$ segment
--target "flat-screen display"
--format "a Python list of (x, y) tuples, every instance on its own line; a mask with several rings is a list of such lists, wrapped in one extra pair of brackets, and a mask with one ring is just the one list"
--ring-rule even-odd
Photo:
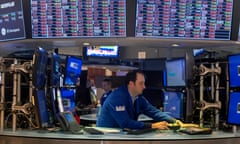
[(119, 47), (117, 46), (90, 46), (86, 47), (86, 56), (91, 57), (95, 57), (110, 58), (117, 58), (119, 53)]
[(181, 1), (175, 0), (137, 0), (136, 16), (136, 20), (135, 37), (153, 37), (176, 38), (203, 39), (220, 40), (230, 40), (231, 32), (232, 18), (232, 14), (233, 0), (203, 0), (198, 1), (192, 0), (185, 0)]
[(193, 49), (193, 56), (196, 57), (200, 55), (201, 55), (207, 51), (202, 48), (200, 49)]
[(126, 0), (75, 0), (69, 1), (65, 0), (51, 1), (31, 0), (31, 10), (32, 32), (32, 38), (58, 38), (81, 37), (126, 37)]
[(35, 88), (34, 93), (34, 98), (35, 104), (37, 108), (38, 114), (37, 112), (38, 117), (37, 121), (38, 121), (40, 127), (48, 127), (49, 121), (49, 114), (47, 106), (47, 102), (46, 98), (45, 91), (44, 89), (40, 90), (41, 89), (36, 90)]
[(228, 107), (228, 111), (227, 122), (230, 124), (236, 125), (240, 125), (240, 92), (230, 92), (229, 99)]
[(238, 88), (236, 87), (240, 87), (240, 54), (235, 54), (237, 55), (232, 55), (228, 56), (228, 62), (229, 78), (229, 82), (230, 88), (233, 87)]
[(22, 39), (26, 38), (25, 27), (23, 9), (22, 0), (1, 0), (0, 3), (0, 41), (5, 41), (18, 39)]
[(163, 110), (173, 117), (179, 119), (183, 119), (184, 117), (184, 111), (183, 113), (184, 107), (184, 94), (181, 92), (169, 92), (165, 91), (164, 94)]
[(56, 53), (52, 53), (51, 58), (51, 74), (50, 78), (51, 76), (50, 80), (51, 86), (59, 87), (60, 85), (60, 74), (61, 76), (60, 67), (60, 63), (61, 63), (59, 55)]
[(75, 108), (75, 100), (74, 102), (75, 98), (74, 100), (75, 96), (75, 91), (74, 89), (62, 88), (61, 87), (61, 92), (62, 102), (64, 110), (65, 111), (69, 111), (74, 112)]
[(163, 86), (163, 71), (143, 71), (145, 75), (145, 83), (146, 87), (155, 88), (162, 88)]
[(48, 54), (46, 50), (42, 48), (38, 47), (40, 48), (36, 48), (34, 52), (33, 58), (33, 62), (32, 79), (33, 85), (37, 88), (41, 88), (45, 86), (46, 78), (47, 70), (46, 72), (47, 68)]
[(82, 60), (79, 58), (71, 56), (68, 56), (66, 60), (65, 70), (64, 83), (66, 85), (73, 86), (73, 85), (75, 86), (77, 81), (80, 76), (82, 69)]
[(184, 58), (181, 58), (177, 59), (168, 60), (165, 62), (166, 70), (165, 79), (166, 77), (166, 85), (164, 86), (171, 87), (184, 87), (186, 84), (186, 66), (185, 62), (186, 63)]

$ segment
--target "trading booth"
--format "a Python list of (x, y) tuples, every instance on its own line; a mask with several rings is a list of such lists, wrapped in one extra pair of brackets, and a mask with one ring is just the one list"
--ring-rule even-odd
[[(118, 144), (122, 143), (135, 144), (193, 144), (213, 144), (217, 143), (226, 144), (240, 144), (240, 54), (232, 54), (220, 60), (215, 57), (215, 52), (199, 48), (188, 51), (182, 57), (158, 59), (156, 63), (152, 63), (150, 70), (144, 69), (139, 60), (135, 60), (140, 64), (133, 67), (134, 62), (124, 63), (119, 58), (121, 47), (117, 43), (105, 44), (95, 45), (83, 45), (82, 54), (70, 55), (60, 55), (56, 49), (50, 51), (40, 46), (35, 49), (31, 58), (25, 59), (13, 57), (0, 57), (0, 64), (0, 144), (33, 144), (57, 144), (61, 143), (84, 144)], [(0, 0), (0, 26), (1, 30), (0, 41), (5, 42), (9, 40), (24, 39), (29, 38), (29, 32), (31, 39), (53, 39), (82, 38), (94, 40), (99, 38), (134, 39), (159, 39), (163, 38), (220, 41), (229, 41), (236, 40), (236, 22), (239, 26), (240, 17), (235, 7), (240, 5), (238, 0), (205, 0), (199, 1), (187, 0), (89, 0), (53, 1), (39, 0)], [(163, 130), (149, 128), (140, 130), (96, 127), (97, 113), (97, 107), (93, 103), (91, 94), (86, 87), (88, 78), (96, 80), (106, 77), (110, 77), (115, 81), (113, 85), (119, 85), (123, 83), (127, 71), (101, 72), (105, 75), (100, 77), (98, 71), (93, 71), (90, 77), (88, 71), (88, 66), (102, 65), (106, 66), (113, 65), (120, 68), (131, 65), (132, 70), (141, 69), (146, 75), (146, 88), (143, 93), (146, 99), (155, 107), (177, 119), (183, 121), (183, 126), (169, 124), (169, 129)], [(153, 122), (153, 119), (142, 114), (138, 117), (139, 121)], [(96, 81), (95, 91), (96, 97), (100, 86), (100, 82)], [(92, 64), (90, 58), (100, 58), (97, 63)], [(111, 77), (109, 73), (116, 74)]]

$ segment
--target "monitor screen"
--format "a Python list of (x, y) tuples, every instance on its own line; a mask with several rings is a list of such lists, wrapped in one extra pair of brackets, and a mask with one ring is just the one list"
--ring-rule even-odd
[(22, 0), (1, 0), (0, 3), (0, 30), (1, 32), (0, 37), (0, 41), (5, 41), (18, 39), (22, 39), (26, 38), (25, 27), (24, 20), (23, 7)]
[(119, 51), (119, 47), (117, 46), (89, 46), (87, 47), (86, 48), (86, 56), (91, 57), (95, 57), (110, 58), (117, 58), (118, 56)]
[(206, 52), (206, 50), (202, 48), (198, 49), (193, 49), (193, 56), (196, 57), (201, 55)]
[(75, 108), (75, 91), (74, 89), (62, 88), (61, 87), (61, 92), (62, 102), (64, 110), (65, 111), (69, 111), (74, 112)]
[(60, 76), (61, 74), (60, 69), (60, 65), (61, 63), (59, 55), (55, 53), (52, 53), (51, 62), (51, 74), (50, 78), (51, 76), (50, 80), (51, 86), (60, 86)]
[(163, 71), (143, 71), (145, 75), (145, 83), (146, 87), (153, 88), (162, 88), (163, 86)]
[(185, 60), (184, 58), (181, 58), (177, 59), (168, 60), (165, 62), (166, 68), (166, 86), (169, 87), (184, 87), (186, 85), (185, 78), (185, 72), (186, 68), (185, 64)]
[(228, 111), (227, 122), (230, 124), (236, 125), (240, 125), (240, 92), (230, 92), (229, 99), (228, 107)]
[(199, 1), (193, 1), (161, 0), (137, 0), (136, 17), (136, 24), (135, 33), (136, 37), (153, 37), (176, 38), (201, 39), (222, 40), (230, 40), (231, 32), (232, 14), (233, 0), (223, 1), (224, 0), (216, 1), (209, 0)]
[(43, 90), (41, 90), (37, 89), (39, 90), (34, 90), (34, 99), (35, 103), (38, 113), (37, 112), (38, 117), (37, 121), (38, 121), (40, 127), (48, 127), (49, 121), (49, 115), (48, 110), (46, 97), (44, 88)]
[(58, 38), (81, 37), (126, 37), (126, 0), (88, 0), (90, 1), (82, 0), (75, 0), (69, 1), (65, 0), (53, 1), (49, 1), (31, 0), (31, 4), (32, 38)]
[(33, 85), (37, 88), (41, 88), (45, 86), (46, 78), (47, 70), (46, 72), (47, 68), (48, 54), (46, 50), (42, 48), (39, 48), (35, 49), (33, 57), (33, 66), (32, 79)]
[(66, 85), (72, 86), (73, 85), (75, 86), (77, 81), (80, 76), (82, 69), (82, 60), (79, 58), (71, 56), (68, 56), (66, 60), (65, 70), (64, 83)]
[(184, 94), (181, 92), (166, 92), (165, 90), (164, 95), (164, 99), (163, 106), (164, 112), (170, 113), (169, 114), (173, 117), (179, 119), (183, 119), (184, 117), (184, 111), (183, 113), (184, 107)]
[(240, 54), (235, 54), (237, 55), (232, 55), (228, 56), (228, 62), (229, 78), (229, 82), (230, 88), (233, 87), (231, 88), (236, 87), (234, 88), (240, 87)]

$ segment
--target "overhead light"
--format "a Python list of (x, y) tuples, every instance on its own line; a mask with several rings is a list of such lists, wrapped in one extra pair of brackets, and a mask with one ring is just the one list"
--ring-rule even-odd
[(171, 44), (172, 47), (178, 47), (180, 45), (178, 44)]
[(87, 42), (84, 42), (83, 45), (85, 46), (89, 46), (91, 44)]

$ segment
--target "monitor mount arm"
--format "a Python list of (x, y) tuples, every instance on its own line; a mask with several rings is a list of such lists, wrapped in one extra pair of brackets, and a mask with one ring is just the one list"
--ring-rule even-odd
[(202, 76), (200, 75), (205, 75), (209, 73), (213, 73), (220, 74), (221, 72), (221, 68), (220, 67), (212, 68), (208, 68), (202, 64), (199, 66), (199, 73), (200, 71), (199, 75)]
[(221, 109), (221, 102), (219, 101), (217, 101), (213, 103), (205, 102), (207, 101), (203, 100), (199, 102), (196, 102), (197, 108), (203, 111), (209, 108), (214, 108)]
[(29, 71), (30, 71), (32, 66), (31, 62), (25, 62), (22, 64), (12, 64), (10, 68), (10, 70), (15, 72), (20, 71), (24, 72), (25, 73), (29, 73)]
[(21, 106), (17, 105), (14, 105), (12, 106), (12, 110), (13, 112), (20, 111), (27, 115), (30, 115), (33, 111), (33, 104), (31, 103), (25, 103), (25, 104)]

